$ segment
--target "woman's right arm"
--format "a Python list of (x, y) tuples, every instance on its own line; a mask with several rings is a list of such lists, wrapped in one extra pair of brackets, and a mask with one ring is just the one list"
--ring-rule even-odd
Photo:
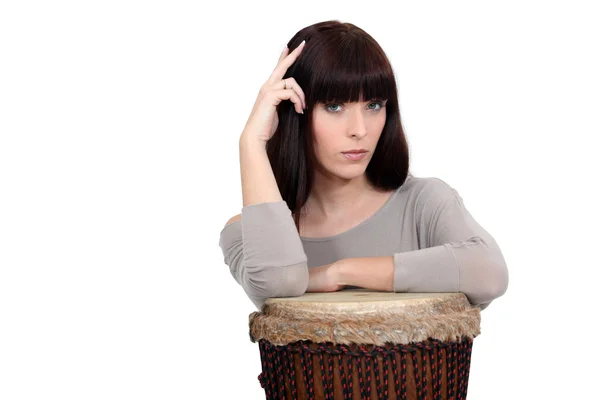
[(229, 266), (232, 275), (259, 309), (268, 297), (282, 297), (299, 296), (305, 293), (309, 278), (306, 256), (290, 210), (280, 194), (266, 151), (266, 144), (275, 132), (277, 121), (276, 105), (286, 98), (295, 103), (297, 112), (302, 112), (305, 96), (293, 78), (286, 79), (287, 88), (283, 89), (281, 78), (300, 52), (303, 46), (299, 46), (287, 58), (284, 50), (271, 77), (261, 89), (257, 100), (239, 142), (243, 205), (240, 221), (228, 224), (222, 230), (219, 244), (222, 249), (225, 263)]
[(240, 164), (240, 168), (242, 188), (243, 206), (247, 206), (261, 203), (283, 201), (269, 161), (266, 149), (266, 143), (259, 139), (245, 136), (246, 134), (242, 133), (239, 143)]
[(219, 244), (223, 252), (225, 264), (229, 266), (230, 272), (233, 277), (243, 289), (259, 310), (266, 298), (275, 297), (290, 297), (304, 294), (308, 286), (308, 272), (307, 259), (290, 211), (285, 201), (261, 203), (247, 206), (242, 209), (242, 220), (226, 225), (221, 232)]

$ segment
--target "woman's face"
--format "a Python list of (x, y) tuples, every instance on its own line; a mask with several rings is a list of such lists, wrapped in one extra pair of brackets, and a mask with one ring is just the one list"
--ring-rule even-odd
[[(347, 179), (353, 179), (363, 174), (372, 157), (386, 121), (386, 110), (385, 105), (387, 101), (374, 100), (351, 103), (317, 103), (313, 109), (314, 149), (318, 165), (317, 167), (335, 175)], [(344, 155), (344, 152), (355, 149), (364, 149), (368, 151), (362, 158), (356, 160)]]

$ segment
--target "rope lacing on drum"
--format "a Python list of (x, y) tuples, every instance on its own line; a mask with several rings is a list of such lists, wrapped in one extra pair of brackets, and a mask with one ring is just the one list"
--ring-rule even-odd
[[(434, 400), (440, 400), (442, 396), (442, 383), (443, 349), (446, 349), (446, 364), (447, 368), (446, 383), (448, 397), (466, 399), (471, 351), (473, 339), (468, 337), (460, 342), (445, 343), (432, 338), (428, 343), (421, 342), (408, 345), (397, 344), (390, 347), (374, 346), (370, 351), (365, 345), (357, 345), (354, 351), (350, 346), (342, 344), (334, 346), (328, 343), (318, 343), (315, 348), (311, 347), (312, 342), (300, 341), (283, 346), (276, 346), (263, 339), (259, 340), (262, 368), (262, 373), (257, 377), (265, 391), (267, 399), (297, 399), (296, 374), (294, 366), (294, 354), (298, 355), (301, 365), (304, 390), (308, 399), (315, 399), (315, 385), (313, 371), (313, 356), (317, 354), (324, 398), (333, 400), (334, 356), (337, 356), (343, 399), (351, 399), (353, 395), (353, 369), (357, 370), (360, 395), (364, 399), (371, 399), (371, 370), (373, 370), (378, 399), (388, 398), (388, 385), (389, 367), (391, 363), (395, 391), (398, 399), (406, 399), (407, 368), (407, 354), (411, 355), (415, 383), (419, 400), (427, 400), (427, 360), (431, 367), (432, 395)], [(418, 352), (422, 355), (421, 363), (422, 369), (418, 365), (418, 357), (412, 353)], [(378, 355), (382, 357), (383, 370), (379, 369)], [(397, 366), (396, 355), (400, 357), (400, 374)], [(363, 373), (361, 358), (364, 358), (366, 368)], [(343, 366), (343, 356), (346, 356), (346, 372)], [(327, 368), (325, 367), (324, 354), (327, 354)], [(435, 355), (437, 350), (437, 364)]]

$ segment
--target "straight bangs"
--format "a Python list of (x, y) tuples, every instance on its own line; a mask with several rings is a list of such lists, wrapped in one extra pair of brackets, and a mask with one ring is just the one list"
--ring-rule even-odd
[(362, 38), (353, 38), (346, 36), (342, 42), (333, 41), (323, 44), (324, 50), (320, 53), (328, 56), (314, 58), (307, 93), (307, 102), (314, 103), (326, 103), (337, 102), (341, 103), (376, 100), (387, 100), (396, 96), (396, 86), (394, 74), (385, 55), (380, 50), (379, 46), (375, 46)]

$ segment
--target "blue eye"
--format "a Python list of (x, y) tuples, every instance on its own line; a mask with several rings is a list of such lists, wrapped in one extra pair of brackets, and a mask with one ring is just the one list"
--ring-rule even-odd
[[(377, 100), (370, 103), (368, 105), (369, 110), (378, 111), (380, 111), (386, 105), (381, 101)], [(333, 110), (329, 107), (341, 107), (341, 105), (337, 103), (332, 103), (325, 105), (326, 112), (327, 111), (333, 113), (337, 113), (341, 111), (340, 109), (334, 110)], [(377, 108), (372, 108), (369, 106), (373, 105), (380, 106)]]
[(328, 104), (330, 105), (326, 105), (325, 107), (327, 111), (331, 111), (336, 112), (338, 111), (334, 111), (329, 108), (329, 107), (334, 106), (341, 106), (338, 104)]
[(378, 101), (370, 103), (370, 105), (379, 105), (379, 108), (378, 108), (374, 110), (379, 110), (384, 107), (383, 103), (381, 101)]

